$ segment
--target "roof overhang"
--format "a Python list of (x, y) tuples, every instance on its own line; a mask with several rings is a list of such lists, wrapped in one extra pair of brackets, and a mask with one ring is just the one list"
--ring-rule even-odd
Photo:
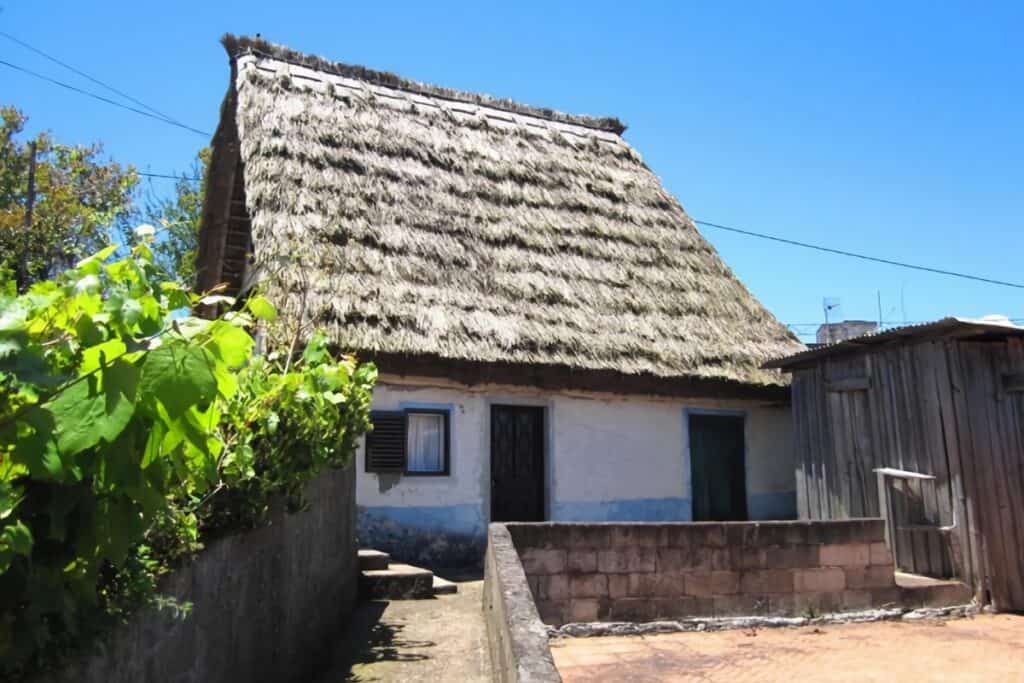
[(824, 358), (866, 350), (878, 346), (907, 341), (923, 341), (942, 338), (1002, 340), (1011, 337), (1024, 337), (1024, 328), (996, 320), (948, 317), (932, 322), (894, 328), (811, 349), (767, 362), (762, 367), (766, 369), (780, 369), (784, 371), (790, 371), (811, 365)]

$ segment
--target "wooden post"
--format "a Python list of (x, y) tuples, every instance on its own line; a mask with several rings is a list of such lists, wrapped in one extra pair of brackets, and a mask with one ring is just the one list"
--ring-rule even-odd
[(35, 140), (28, 142), (29, 152), (28, 181), (27, 185), (26, 208), (24, 221), (26, 231), (30, 230), (32, 226), (36, 191), (35, 185), (36, 175), (36, 158), (37, 148)]
[(897, 557), (895, 545), (896, 537), (891, 514), (889, 491), (886, 481), (886, 472), (877, 470), (876, 471), (878, 490), (879, 511), (881, 516), (885, 521), (885, 539), (895, 562)]
[[(37, 146), (35, 140), (28, 142), (28, 176), (23, 231), (24, 247), (32, 242), (31, 232), (33, 221), (34, 208), (36, 197), (36, 168)], [(14, 268), (14, 276), (17, 292), (23, 291), (28, 287), (30, 274), (26, 267), (26, 259), (15, 259)]]

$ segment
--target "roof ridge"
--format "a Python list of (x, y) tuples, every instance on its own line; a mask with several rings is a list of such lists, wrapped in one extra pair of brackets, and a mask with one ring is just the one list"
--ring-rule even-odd
[(614, 133), (621, 136), (627, 127), (617, 118), (567, 114), (553, 109), (536, 107), (519, 103), (509, 99), (492, 97), (488, 95), (457, 90), (410, 80), (389, 72), (378, 71), (357, 65), (352, 65), (331, 61), (318, 56), (299, 52), (282, 45), (272, 43), (260, 37), (238, 36), (226, 33), (221, 40), (231, 59), (250, 54), (295, 64), (319, 71), (418, 94), (484, 106), (512, 113)]

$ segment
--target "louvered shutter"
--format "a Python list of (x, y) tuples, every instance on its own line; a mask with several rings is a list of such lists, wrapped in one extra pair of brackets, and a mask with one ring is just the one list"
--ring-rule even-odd
[(406, 468), (406, 416), (404, 412), (393, 412), (377, 411), (370, 414), (373, 428), (366, 436), (366, 455), (365, 468), (367, 472), (404, 472)]

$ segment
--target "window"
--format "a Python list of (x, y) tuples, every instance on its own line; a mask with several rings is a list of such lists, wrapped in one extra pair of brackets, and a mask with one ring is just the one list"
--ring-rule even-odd
[(410, 409), (402, 412), (375, 411), (370, 416), (375, 428), (366, 437), (366, 472), (391, 472), (417, 476), (436, 476), (450, 474), (449, 414), (447, 410)]

